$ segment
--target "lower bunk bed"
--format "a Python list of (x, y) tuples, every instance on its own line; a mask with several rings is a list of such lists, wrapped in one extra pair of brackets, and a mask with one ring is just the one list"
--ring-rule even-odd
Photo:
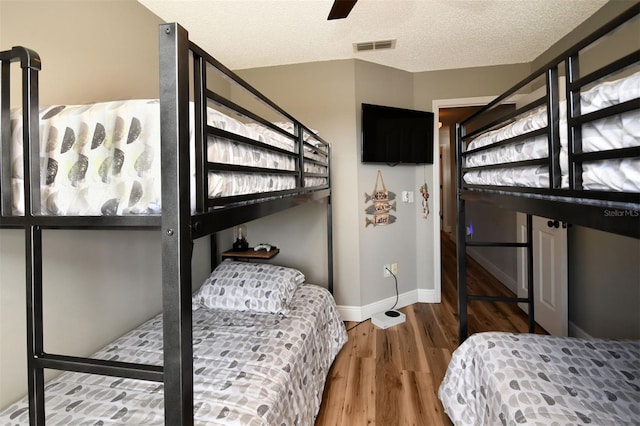
[[(326, 377), (335, 357), (348, 338), (332, 295), (324, 288), (304, 282), (305, 276), (297, 270), (270, 264), (225, 261), (218, 266), (192, 298), (193, 316), (194, 424), (206, 425), (313, 425), (321, 403)], [(132, 379), (66, 372), (46, 384), (46, 425), (144, 425), (165, 424), (163, 384)], [(163, 318), (158, 315), (100, 350), (92, 358), (102, 360), (132, 362), (161, 366), (163, 362)], [(0, 425), (6, 426), (29, 424), (28, 398), (10, 406), (0, 414)]]
[(600, 425), (637, 425), (640, 421), (640, 341), (621, 341), (602, 339), (582, 339), (545, 335), (487, 332), (471, 335), (454, 353), (438, 393), (446, 412), (455, 425), (510, 425), (521, 424), (554, 425), (587, 424)]

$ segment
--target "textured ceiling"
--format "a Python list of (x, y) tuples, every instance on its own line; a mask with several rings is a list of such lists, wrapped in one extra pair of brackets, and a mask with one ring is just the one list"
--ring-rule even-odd
[[(608, 0), (359, 0), (347, 19), (326, 21), (333, 0), (137, 0), (166, 22), (178, 22), (189, 31), (191, 39), (231, 69), (238, 69), (339, 59), (356, 58), (412, 72), (530, 62), (604, 5)], [(397, 38), (395, 50), (354, 52), (353, 43)]]

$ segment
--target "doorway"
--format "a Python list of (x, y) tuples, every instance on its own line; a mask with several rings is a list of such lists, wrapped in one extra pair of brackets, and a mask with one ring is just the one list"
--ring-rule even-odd
[[(440, 135), (440, 131), (441, 127), (435, 125), (435, 149), (436, 161), (434, 161), (433, 180), (434, 188), (442, 189), (443, 198), (442, 202), (454, 206), (446, 209), (449, 215), (456, 211), (454, 199), (455, 187), (455, 179), (446, 182), (447, 190), (445, 190), (443, 181), (441, 181), (441, 172), (442, 164), (439, 157)], [(491, 101), (495, 97), (477, 97), (473, 98), (467, 98), (434, 100), (432, 103), (432, 110), (434, 113), (434, 122), (439, 124), (441, 112), (446, 115), (445, 110), (453, 108), (476, 107), (481, 107)], [(434, 292), (438, 301), (440, 300), (442, 284), (442, 271), (441, 220), (434, 220), (433, 239), (434, 266), (433, 271)], [(449, 155), (445, 158), (449, 160), (448, 167), (455, 164), (455, 151), (451, 142), (451, 132), (449, 132), (449, 139), (447, 144)], [(440, 197), (436, 197), (434, 210), (441, 215), (442, 209)], [(451, 223), (451, 232), (455, 237), (455, 219)], [(449, 176), (455, 176), (455, 171), (450, 170)]]
[[(433, 102), (433, 110), (438, 126), (437, 137), (438, 151), (441, 155), (438, 162), (439, 170), (433, 174), (439, 178), (438, 186), (441, 192), (439, 209), (441, 226), (438, 234), (443, 238), (448, 238), (455, 242), (457, 230), (456, 179), (457, 171), (455, 153), (455, 124), (465, 119), (492, 100), (492, 97), (440, 100)], [(478, 240), (516, 240), (516, 216), (514, 211), (504, 210), (484, 203), (467, 203), (467, 218), (472, 219)], [(517, 291), (517, 274), (516, 261), (517, 255), (515, 251), (507, 253), (504, 248), (472, 248), (467, 251), (476, 261), (514, 293)], [(441, 252), (441, 240), (433, 250), (437, 253), (436, 266), (440, 272), (435, 285), (441, 284), (442, 259)], [(511, 109), (516, 108), (512, 103), (494, 109), (495, 114), (504, 114), (504, 108)]]
[(456, 169), (455, 146), (455, 125), (468, 117), (481, 108), (480, 106), (462, 106), (443, 108), (439, 109), (438, 122), (439, 133), (438, 144), (440, 155), (440, 188), (441, 200), (440, 209), (441, 230), (455, 238), (454, 229), (455, 231), (457, 220), (457, 209), (455, 201), (456, 187)]

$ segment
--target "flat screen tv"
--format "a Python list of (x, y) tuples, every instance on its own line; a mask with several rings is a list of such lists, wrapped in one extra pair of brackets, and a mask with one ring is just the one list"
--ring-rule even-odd
[(380, 163), (395, 164), (402, 163), (433, 164), (434, 134), (433, 126), (434, 122), (434, 113), (428, 112), (362, 103), (362, 163)]

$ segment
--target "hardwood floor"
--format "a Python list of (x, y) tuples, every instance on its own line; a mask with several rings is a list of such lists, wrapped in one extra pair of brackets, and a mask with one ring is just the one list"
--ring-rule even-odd
[[(455, 243), (444, 233), (442, 239), (442, 304), (415, 304), (401, 309), (407, 316), (406, 323), (384, 330), (378, 329), (368, 320), (360, 324), (346, 322), (349, 340), (337, 357), (327, 379), (321, 408), (315, 426), (350, 426), (373, 425), (381, 426), (428, 425), (451, 425), (437, 396), (438, 389), (453, 351), (458, 346)], [(526, 332), (528, 328), (526, 316), (515, 305), (507, 303), (472, 302), (469, 307), (469, 333), (493, 330)], [(470, 294), (509, 295), (509, 291), (475, 261), (469, 257), (467, 274)]]

